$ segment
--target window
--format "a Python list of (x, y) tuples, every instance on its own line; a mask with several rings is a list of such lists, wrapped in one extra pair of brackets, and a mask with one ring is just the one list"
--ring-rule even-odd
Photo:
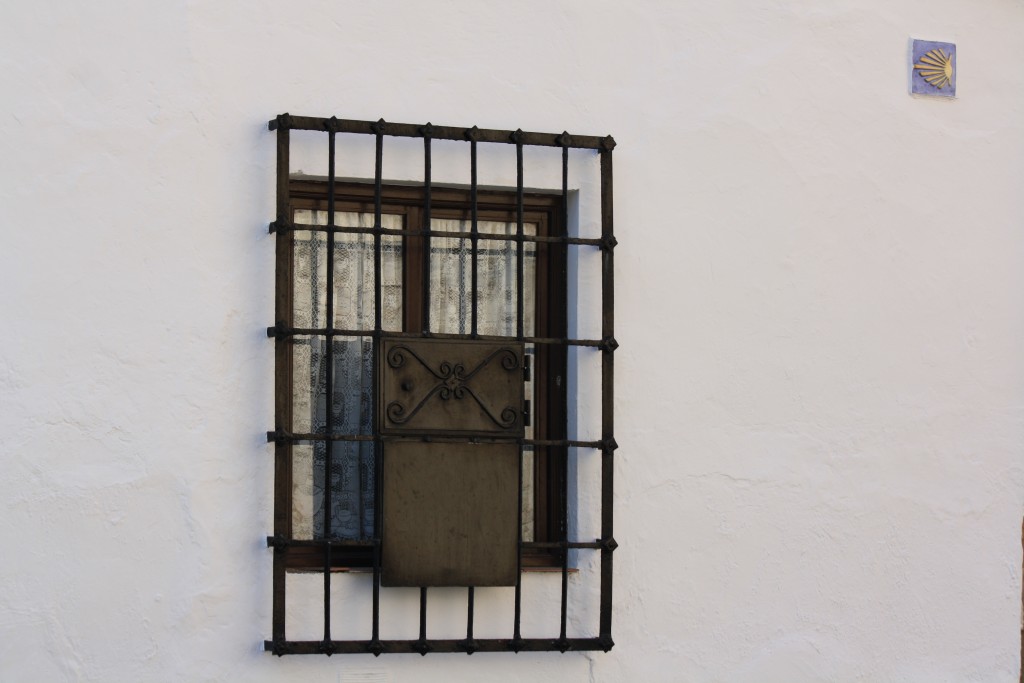
[[(382, 329), (387, 332), (473, 337), (472, 305), (477, 305), (477, 336), (517, 338), (517, 250), (513, 237), (517, 229), (516, 192), (478, 191), (476, 249), (472, 237), (443, 237), (473, 232), (471, 198), (468, 189), (434, 188), (432, 194), (430, 258), (423, 258), (424, 235), (383, 235), (381, 247)], [(374, 240), (370, 233), (335, 233), (334, 278), (334, 328), (369, 333), (334, 336), (331, 431), (337, 435), (372, 436), (375, 401), (371, 395), (374, 351)], [(369, 441), (313, 441), (293, 449), (292, 539), (324, 539), (328, 443), (331, 447), (331, 536), (347, 540), (372, 540), (375, 500), (373, 443)], [(523, 263), (524, 337), (564, 337), (566, 328), (565, 291), (566, 255), (564, 246), (542, 242), (524, 243)], [(565, 440), (565, 346), (524, 344), (525, 438), (534, 441)], [(524, 446), (522, 535), (526, 542), (549, 542), (560, 537), (559, 499), (566, 447)], [(327, 429), (326, 339), (315, 335), (295, 335), (290, 338), (293, 377), (292, 432), (315, 434)], [(297, 329), (326, 326), (327, 233), (296, 229), (292, 238), (292, 307)], [(384, 185), (382, 189), (382, 228), (400, 232), (423, 225), (424, 188)], [(335, 183), (335, 225), (371, 230), (374, 223), (374, 186), (370, 183)], [(524, 235), (550, 236), (564, 233), (565, 210), (560, 194), (524, 193)], [(293, 179), (290, 184), (293, 224), (326, 227), (329, 213), (326, 181)], [(334, 567), (372, 567), (372, 556), (357, 548), (339, 548), (331, 557)], [(290, 568), (323, 568), (323, 554), (312, 546), (290, 555)], [(550, 548), (524, 552), (524, 566), (558, 566), (558, 557)], [(472, 298), (474, 253), (476, 262), (476, 302)]]
[[(611, 421), (613, 336), (612, 323), (611, 139), (305, 118), (283, 115), (270, 123), (278, 134), (277, 268), (276, 324), (267, 333), (276, 338), (276, 364), (275, 461), (274, 591), (273, 638), (266, 647), (276, 653), (394, 652), (607, 649), (611, 648), (611, 503), (613, 438)], [(598, 247), (602, 253), (602, 338), (570, 339), (567, 321), (567, 255), (570, 249)], [(573, 441), (567, 431), (568, 348), (587, 347), (602, 356), (602, 438)], [(600, 150), (602, 237), (586, 239), (566, 234), (568, 150), (573, 147)], [(367, 641), (334, 640), (330, 634), (330, 573), (348, 569), (373, 571), (373, 614)], [(594, 637), (569, 639), (565, 628), (569, 550), (593, 550), (601, 553), (601, 615)], [(601, 539), (570, 540), (568, 475), (572, 449), (594, 450), (601, 456)], [(554, 568), (562, 574), (561, 630), (558, 638), (524, 638), (520, 632), (520, 576), (530, 568)], [(316, 571), (324, 574), (324, 638), (320, 641), (288, 641), (284, 630), (285, 578), (288, 571)], [(427, 637), (425, 613), (429, 586), (466, 586), (469, 609), (465, 641), (433, 640)], [(481, 586), (515, 585), (515, 621), (508, 639), (473, 639), (473, 594)], [(420, 639), (380, 640), (378, 594), (392, 586), (420, 586)], [(383, 183), (382, 150), (385, 135), (424, 138), (424, 183), (416, 185)], [(472, 182), (469, 188), (436, 187), (430, 180), (431, 139), (465, 139), (471, 148)], [(335, 145), (338, 132), (376, 136), (376, 172), (373, 181), (343, 182), (334, 177)], [(327, 179), (292, 177), (289, 165), (289, 129), (326, 131), (330, 164)], [(516, 145), (518, 186), (507, 191), (477, 186), (476, 151), (480, 141)], [(562, 192), (527, 191), (523, 185), (523, 146), (562, 147)]]

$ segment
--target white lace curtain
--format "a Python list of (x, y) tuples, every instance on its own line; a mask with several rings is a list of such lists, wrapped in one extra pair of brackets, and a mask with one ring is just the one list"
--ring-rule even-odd
[[(331, 490), (330, 536), (351, 539), (369, 538), (373, 533), (375, 471), (372, 442), (316, 442), (310, 446), (295, 446), (293, 462), (293, 535), (297, 538), (323, 538), (325, 530), (324, 495), (329, 479)], [(470, 333), (472, 251), (468, 238), (433, 238), (431, 244), (430, 293), (431, 331), (443, 333)], [(372, 391), (373, 339), (368, 337), (335, 337), (332, 415), (334, 433), (372, 435), (374, 397)], [(335, 235), (334, 328), (371, 330), (374, 325), (374, 241), (372, 235)], [(478, 333), (492, 335), (516, 335), (516, 242), (481, 239), (478, 243)], [(294, 431), (320, 433), (327, 424), (326, 341), (315, 337), (294, 340)], [(322, 327), (326, 325), (327, 235), (300, 231), (295, 233), (294, 292), (296, 327)], [(383, 236), (381, 257), (382, 327), (387, 331), (402, 330), (402, 237)], [(533, 244), (524, 247), (524, 331), (527, 336), (534, 334), (534, 301), (535, 261)], [(524, 535), (532, 538), (532, 456), (524, 459)], [(372, 228), (374, 217), (372, 213), (336, 212), (336, 224)], [(515, 223), (478, 221), (481, 234), (515, 234)], [(441, 231), (470, 231), (470, 221), (434, 219), (431, 229)], [(302, 210), (295, 213), (295, 222), (327, 225), (327, 212)], [(403, 228), (401, 215), (382, 215), (383, 228)], [(332, 447), (332, 468), (328, 477), (324, 478), (328, 447)], [(536, 225), (524, 225), (527, 234), (535, 234)], [(532, 386), (527, 386), (527, 397), (532, 397)]]

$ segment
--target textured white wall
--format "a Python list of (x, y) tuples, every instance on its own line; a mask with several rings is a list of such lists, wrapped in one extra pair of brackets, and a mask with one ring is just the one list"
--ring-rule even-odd
[[(0, 22), (0, 292), (0, 493), (5, 509), (0, 541), (0, 681), (339, 681), (367, 671), (392, 681), (915, 681), (1016, 681), (1019, 649), (1024, 379), (1024, 4), (1019, 0), (613, 2), (431, 3), (401, 2), (39, 2), (6, 4)], [(261, 541), (271, 527), (271, 451), (262, 438), (272, 414), (272, 345), (262, 331), (272, 318), (273, 139), (264, 121), (281, 113), (616, 135), (618, 435), (615, 649), (609, 654), (271, 658), (258, 650), (270, 631), (270, 556)], [(959, 100), (935, 101), (907, 96), (906, 55), (909, 36), (959, 44)]]

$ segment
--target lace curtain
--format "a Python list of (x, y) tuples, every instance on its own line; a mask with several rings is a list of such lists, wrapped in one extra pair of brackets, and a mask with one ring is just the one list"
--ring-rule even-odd
[[(300, 539), (323, 538), (325, 526), (324, 491), (331, 486), (330, 536), (347, 539), (372, 538), (374, 522), (374, 458), (372, 442), (320, 442), (293, 448), (293, 536)], [(327, 382), (333, 382), (332, 412), (334, 433), (372, 435), (374, 398), (372, 394), (373, 340), (369, 337), (334, 337), (334, 378), (326, 377), (326, 341), (322, 338), (296, 338), (293, 349), (295, 402), (293, 409), (294, 432), (323, 432), (327, 422)], [(471, 251), (469, 239), (435, 238), (431, 242), (430, 315), (432, 332), (467, 334), (470, 330)], [(372, 235), (335, 235), (335, 327), (343, 329), (372, 329), (374, 324), (374, 243)], [(478, 332), (490, 335), (516, 335), (516, 243), (482, 239), (478, 242)], [(294, 302), (297, 327), (326, 327), (327, 235), (296, 231), (294, 255)], [(387, 331), (402, 330), (402, 237), (383, 236), (381, 257), (382, 327)], [(524, 247), (524, 334), (534, 335), (534, 301), (535, 261), (533, 244)], [(524, 459), (524, 537), (532, 538), (532, 453)], [(373, 213), (335, 213), (338, 225), (373, 227)], [(479, 221), (477, 226), (482, 234), (515, 234), (515, 223)], [(431, 228), (440, 231), (470, 231), (470, 221), (434, 219)], [(295, 222), (326, 225), (327, 212), (295, 211)], [(402, 216), (383, 214), (382, 227), (402, 229)], [(325, 467), (329, 446), (332, 451), (332, 469), (326, 478)], [(535, 224), (523, 226), (527, 234), (535, 234)], [(532, 399), (533, 387), (527, 384), (527, 397)]]

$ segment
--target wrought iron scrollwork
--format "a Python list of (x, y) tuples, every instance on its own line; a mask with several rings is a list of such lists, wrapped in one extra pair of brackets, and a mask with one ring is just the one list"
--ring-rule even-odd
[(436, 395), (442, 400), (464, 399), (468, 394), (495, 424), (504, 429), (512, 427), (519, 420), (519, 411), (511, 406), (506, 407), (496, 416), (489, 407), (467, 383), (494, 360), (498, 358), (502, 368), (510, 372), (520, 368), (519, 355), (509, 348), (496, 349), (468, 373), (463, 363), (455, 363), (445, 360), (435, 369), (410, 347), (406, 345), (397, 345), (390, 348), (386, 355), (387, 364), (394, 369), (402, 368), (407, 362), (407, 355), (415, 360), (438, 381), (410, 411), (401, 401), (391, 401), (386, 407), (386, 413), (389, 420), (399, 425), (405, 424), (411, 419)]

